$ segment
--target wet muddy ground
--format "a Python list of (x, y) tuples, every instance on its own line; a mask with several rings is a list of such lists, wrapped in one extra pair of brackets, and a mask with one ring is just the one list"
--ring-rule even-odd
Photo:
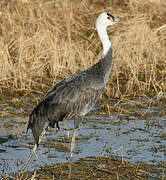
[[(125, 179), (129, 178), (136, 179), (142, 178), (147, 179), (166, 179), (166, 122), (165, 103), (153, 102), (149, 103), (142, 99), (139, 99), (121, 103), (112, 100), (110, 107), (114, 110), (110, 114), (95, 112), (90, 114), (85, 118), (77, 132), (76, 141), (74, 149), (72, 168), (72, 179), (81, 179), (102, 178)], [(28, 115), (33, 107), (29, 103), (20, 104), (18, 99), (13, 100), (9, 100), (1, 101), (0, 128), (0, 177), (13, 177), (16, 171), (20, 171), (33, 148), (33, 139), (30, 131), (26, 136), (26, 123), (28, 119), (27, 113)], [(26, 170), (31, 172), (25, 176), (28, 177), (35, 175), (40, 179), (45, 179), (46, 177), (63, 179), (67, 178), (68, 167), (68, 163), (70, 155), (70, 144), (73, 131), (68, 131), (65, 129), (73, 127), (73, 121), (60, 123), (60, 131), (51, 130), (44, 136), (36, 155), (34, 155)]]

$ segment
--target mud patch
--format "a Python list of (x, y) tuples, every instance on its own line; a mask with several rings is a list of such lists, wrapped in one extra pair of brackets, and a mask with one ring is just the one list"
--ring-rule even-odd
[[(33, 172), (31, 175), (27, 172), (28, 173), (23, 175), (22, 178), (34, 178), (42, 180), (47, 179), (95, 179), (93, 178), (98, 179), (98, 178), (105, 179), (121, 179), (125, 180), (132, 179), (132, 180), (139, 179), (159, 179), (160, 171), (156, 169), (149, 165), (130, 164), (121, 160), (120, 161), (111, 159), (112, 158), (106, 157), (89, 157), (87, 158), (83, 158), (73, 163), (72, 164), (72, 170), (70, 178), (69, 175), (69, 164), (67, 163), (60, 163), (50, 166), (46, 166), (42, 167), (38, 170)], [(18, 178), (22, 174), (15, 176)], [(158, 175), (158, 178), (155, 176)]]

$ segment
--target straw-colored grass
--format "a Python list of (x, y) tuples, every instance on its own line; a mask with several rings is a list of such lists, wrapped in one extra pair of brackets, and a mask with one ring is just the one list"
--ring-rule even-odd
[(103, 99), (110, 98), (134, 97), (140, 95), (160, 95), (165, 96), (166, 86), (166, 2), (158, 0), (124, 0), (120, 1), (116, 0), (98, 0), (92, 1), (88, 0), (78, 1), (80, 0), (32, 1), (19, 0), (11, 1), (0, 1), (0, 90), (2, 94), (16, 92), (27, 93), (36, 92), (43, 93), (54, 83), (65, 76), (78, 72), (87, 68), (95, 63), (100, 59), (102, 51), (101, 43), (95, 29), (95, 20), (99, 13), (105, 11), (107, 11), (125, 22), (119, 26), (111, 27), (107, 30), (113, 47), (113, 63), (109, 82), (104, 90)]

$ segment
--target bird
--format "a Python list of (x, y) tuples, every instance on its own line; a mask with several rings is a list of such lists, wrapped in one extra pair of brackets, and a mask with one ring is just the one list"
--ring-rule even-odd
[(96, 22), (96, 29), (99, 37), (102, 43), (103, 48), (103, 52), (101, 57), (98, 62), (87, 69), (75, 74), (65, 77), (61, 80), (54, 84), (46, 93), (42, 99), (38, 104), (33, 110), (29, 117), (27, 132), (31, 128), (34, 139), (36, 145), (39, 146), (39, 138), (42, 132), (46, 122), (53, 128), (54, 128), (56, 124), (57, 129), (60, 129), (59, 122), (65, 120), (69, 120), (74, 119), (74, 129), (77, 129), (83, 117), (89, 113), (94, 107), (97, 102), (108, 79), (109, 78), (112, 61), (112, 46), (107, 33), (107, 27), (117, 24), (120, 21), (112, 15), (107, 12), (103, 12), (97, 17)]

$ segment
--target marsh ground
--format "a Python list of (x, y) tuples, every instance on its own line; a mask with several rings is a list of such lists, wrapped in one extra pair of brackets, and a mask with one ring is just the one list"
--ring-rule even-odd
[[(166, 136), (165, 105), (159, 102), (154, 101), (150, 105), (146, 99), (138, 98), (138, 99), (125, 102), (113, 101), (110, 105), (113, 109), (110, 114), (98, 109), (94, 112), (90, 114), (85, 118), (77, 132), (76, 140), (72, 162), (72, 172), (71, 179), (92, 179), (90, 178), (113, 179), (165, 179), (166, 175)], [(36, 155), (34, 155), (23, 174), (18, 176), (18, 172), (22, 169), (34, 145), (34, 140), (30, 131), (26, 136), (26, 125), (28, 117), (24, 112), (28, 113), (24, 110), (33, 109), (31, 105), (27, 103), (24, 98), (24, 106), (19, 104), (12, 105), (10, 104), (11, 100), (1, 102), (4, 115), (0, 121), (0, 132), (1, 136), (0, 141), (0, 172), (6, 177), (15, 177), (15, 179), (67, 179), (69, 172), (70, 146), (72, 134), (71, 130), (69, 135), (65, 129), (74, 127), (72, 121), (60, 123), (61, 130), (57, 132), (54, 130), (49, 130), (43, 138)]]

